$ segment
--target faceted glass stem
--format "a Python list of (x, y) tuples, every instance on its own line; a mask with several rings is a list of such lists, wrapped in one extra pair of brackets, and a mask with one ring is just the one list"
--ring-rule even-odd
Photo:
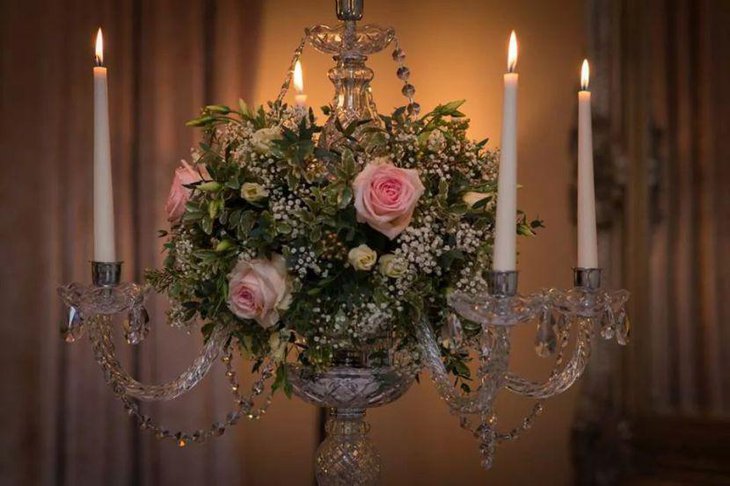
[(365, 409), (332, 409), (326, 424), (327, 436), (318, 448), (316, 456), (316, 478), (320, 486), (373, 486), (379, 483), (382, 468), (379, 454), (368, 437), (370, 427), (368, 423), (364, 421)]

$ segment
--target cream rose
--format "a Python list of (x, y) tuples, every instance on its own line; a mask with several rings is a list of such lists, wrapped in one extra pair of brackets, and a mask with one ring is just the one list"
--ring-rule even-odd
[(279, 321), (279, 312), (287, 309), (291, 301), (291, 283), (288, 277), (284, 256), (274, 254), (270, 260), (258, 259), (240, 261), (229, 275), (229, 284), (228, 307), (236, 316), (245, 319), (253, 319), (265, 328), (271, 327)]
[(269, 194), (268, 190), (260, 184), (256, 183), (247, 182), (242, 184), (241, 191), (241, 197), (247, 201), (252, 202), (257, 202), (267, 197)]
[(379, 258), (379, 271), (384, 275), (391, 278), (401, 278), (407, 271), (408, 267), (406, 262), (402, 259), (392, 254), (385, 254)]
[(251, 137), (251, 142), (255, 151), (262, 154), (270, 152), (273, 142), (282, 138), (280, 127), (272, 127), (270, 128), (262, 128), (253, 133)]
[(417, 170), (397, 168), (384, 158), (379, 158), (368, 164), (357, 176), (353, 182), (354, 202), (358, 222), (365, 222), (374, 229), (392, 239), (401, 233), (409, 224), (418, 201), (425, 189), (419, 178)]
[(348, 262), (357, 270), (370, 271), (377, 261), (377, 253), (366, 245), (363, 244), (351, 249), (348, 254)]
[(462, 200), (466, 203), (469, 208), (471, 208), (477, 203), (490, 196), (488, 194), (477, 192), (467, 192), (462, 196)]
[(210, 180), (211, 178), (205, 166), (201, 165), (194, 167), (184, 160), (181, 161), (182, 166), (176, 169), (166, 204), (165, 209), (169, 222), (178, 222), (183, 215), (192, 190), (184, 186), (203, 180)]

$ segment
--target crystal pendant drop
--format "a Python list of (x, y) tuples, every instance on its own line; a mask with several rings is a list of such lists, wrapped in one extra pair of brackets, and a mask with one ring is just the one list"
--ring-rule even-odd
[(76, 341), (82, 337), (84, 333), (84, 322), (80, 311), (75, 307), (69, 307), (69, 313), (68, 322), (63, 331), (64, 338), (66, 342), (71, 343)]
[(630, 336), (631, 326), (629, 318), (626, 314), (624, 309), (621, 309), (616, 317), (616, 337), (618, 344), (623, 345), (628, 344)]
[(614, 314), (611, 308), (607, 307), (601, 319), (601, 330), (600, 332), (603, 339), (608, 340), (612, 339), (615, 333), (614, 329), (614, 325), (615, 319)]
[(492, 468), (494, 460), (495, 446), (495, 439), (494, 426), (496, 425), (494, 416), (491, 419), (483, 421), (483, 423), (476, 429), (475, 434), (479, 442), (479, 448), (481, 459), (480, 463), (483, 469), (487, 470)]
[(124, 324), (124, 330), (125, 338), (129, 344), (138, 344), (143, 341), (149, 332), (149, 316), (144, 306), (138, 306), (131, 309), (128, 314), (128, 318)]
[(538, 325), (538, 330), (535, 341), (535, 350), (539, 357), (548, 357), (554, 354), (557, 346), (557, 337), (553, 323), (552, 314), (548, 312), (542, 316)]

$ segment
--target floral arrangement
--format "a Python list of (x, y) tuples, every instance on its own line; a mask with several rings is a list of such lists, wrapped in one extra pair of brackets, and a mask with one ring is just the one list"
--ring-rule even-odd
[[(323, 127), (317, 124), (313, 111), (277, 103), (252, 110), (242, 101), (238, 110), (220, 105), (207, 106), (189, 125), (204, 129), (204, 141), (192, 154), (192, 163), (185, 162), (176, 170), (166, 209), (172, 230), (165, 232), (167, 256), (162, 269), (147, 272), (148, 281), (159, 291), (165, 291), (171, 299), (170, 320), (183, 327), (200, 321), (205, 335), (216, 325), (230, 325), (242, 353), (260, 362), (269, 355), (279, 363), (274, 387), (290, 392), (284, 362), (294, 360), (316, 369), (329, 366), (338, 352), (388, 340), (403, 349), (416, 349), (414, 323), (425, 318), (441, 334), (445, 364), (468, 393), (468, 358), (460, 343), (478, 334), (478, 324), (457, 321), (448, 311), (447, 295), (454, 290), (482, 291), (487, 288), (483, 275), (490, 267), (498, 154), (467, 138), (468, 121), (460, 111), (461, 100), (437, 106), (433, 111), (417, 118), (408, 115), (405, 106), (378, 120), (357, 121), (347, 126), (336, 123), (340, 141), (326, 148), (319, 141)], [(529, 236), (540, 223), (519, 215), (518, 233)]]

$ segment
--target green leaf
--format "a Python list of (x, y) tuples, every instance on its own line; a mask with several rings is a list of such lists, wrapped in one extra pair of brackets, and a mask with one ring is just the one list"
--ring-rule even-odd
[(492, 199), (490, 196), (481, 199), (472, 205), (471, 209), (473, 210), (477, 210), (485, 207), (488, 202)]
[(220, 209), (223, 205), (223, 201), (217, 200), (211, 200), (208, 206), (208, 215), (211, 220), (214, 220), (218, 214), (218, 213)]
[(276, 227), (278, 233), (283, 235), (287, 235), (291, 233), (293, 229), (288, 223), (279, 223)]
[(201, 228), (205, 233), (209, 235), (212, 234), (213, 228), (213, 220), (207, 216), (205, 216), (200, 220), (200, 224)]
[(469, 210), (468, 206), (464, 203), (463, 202), (459, 202), (450, 206), (449, 209), (450, 212), (455, 215), (461, 215), (465, 214)]
[(204, 341), (207, 342), (208, 341), (215, 327), (215, 323), (211, 322), (210, 322), (206, 324), (201, 328), (202, 335), (203, 333)]
[(467, 379), (470, 379), (471, 373), (469, 368), (466, 363), (460, 360), (455, 360), (451, 362), (452, 368), (452, 373), (457, 376)]
[(517, 225), (517, 234), (521, 236), (535, 236), (536, 233), (534, 232), (528, 224), (521, 223)]
[(342, 209), (348, 206), (352, 200), (353, 196), (353, 192), (350, 186), (345, 186), (339, 194), (338, 201), (338, 208)]
[(461, 100), (456, 100), (442, 105), (438, 105), (433, 111), (434, 116), (443, 116), (462, 117), (465, 115), (457, 110), (466, 100)]
[(223, 239), (225, 240), (220, 241), (216, 247), (215, 250), (217, 252), (221, 252), (226, 250), (234, 246), (234, 242), (228, 239)]
[(193, 127), (200, 127), (208, 125), (210, 123), (215, 120), (215, 118), (211, 116), (203, 116), (186, 122), (186, 126)]
[(461, 250), (453, 249), (442, 254), (439, 259), (442, 267), (447, 272), (455, 261), (462, 261), (466, 258), (464, 254)]
[(444, 109), (449, 111), (453, 111), (457, 109), (462, 105), (464, 104), (466, 100), (462, 99), (463, 100), (457, 100), (449, 102), (444, 105), (443, 104)]
[(429, 131), (424, 131), (419, 134), (417, 138), (417, 142), (420, 147), (422, 147), (426, 146), (428, 139), (432, 132), (432, 130), (427, 130)]
[(215, 105), (209, 105), (205, 107), (205, 110), (212, 112), (224, 114), (224, 115), (230, 113), (230, 108), (224, 105), (217, 104)]
[(320, 240), (321, 238), (321, 227), (319, 226), (315, 226), (310, 229), (309, 234), (309, 238), (311, 242), (316, 242)]
[(288, 379), (287, 368), (285, 364), (280, 364), (277, 368), (275, 375), (275, 379), (272, 385), (272, 392), (282, 388), (287, 398), (291, 398), (292, 392), (292, 386)]
[(197, 185), (196, 188), (204, 192), (215, 192), (219, 191), (222, 187), (220, 183), (213, 181), (209, 181)]

